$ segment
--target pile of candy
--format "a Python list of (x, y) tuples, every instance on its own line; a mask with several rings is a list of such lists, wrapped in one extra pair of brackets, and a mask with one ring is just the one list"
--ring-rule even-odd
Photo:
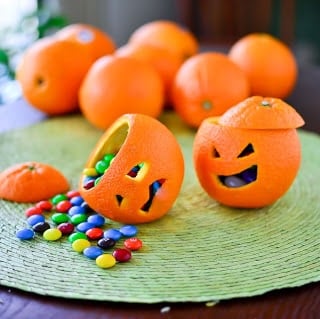
[[(124, 225), (118, 229), (114, 228), (105, 229), (106, 220), (103, 216), (98, 214), (90, 209), (90, 208), (80, 195), (78, 191), (73, 190), (65, 194), (59, 194), (46, 201), (40, 201), (25, 211), (28, 227), (21, 229), (16, 232), (16, 237), (22, 240), (29, 240), (34, 238), (37, 234), (42, 236), (46, 241), (54, 241), (58, 240), (64, 236), (68, 236), (68, 240), (71, 244), (73, 250), (82, 254), (88, 258), (94, 260), (99, 267), (104, 268), (109, 268), (113, 266), (118, 262), (126, 262), (130, 260), (132, 256), (132, 251), (139, 250), (142, 246), (142, 242), (139, 238), (135, 237), (138, 231), (136, 225)], [(124, 247), (114, 249), (112, 253), (107, 253), (106, 251), (116, 246), (120, 239), (124, 239), (123, 244)], [(46, 219), (45, 213), (49, 214)]]

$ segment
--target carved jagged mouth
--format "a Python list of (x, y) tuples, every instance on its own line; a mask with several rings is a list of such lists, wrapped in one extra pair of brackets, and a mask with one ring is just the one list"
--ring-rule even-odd
[(225, 186), (229, 188), (238, 188), (249, 184), (253, 182), (257, 179), (257, 165), (254, 165), (249, 168), (244, 170), (237, 174), (231, 175), (219, 175), (218, 177), (221, 183)]

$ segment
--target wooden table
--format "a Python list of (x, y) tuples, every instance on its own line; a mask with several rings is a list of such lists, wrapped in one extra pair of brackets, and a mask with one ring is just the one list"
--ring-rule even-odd
[[(0, 319), (6, 319), (52, 318), (87, 319), (105, 318), (110, 319), (125, 319), (142, 318), (146, 319), (169, 318), (193, 319), (202, 318), (258, 319), (262, 318), (285, 319), (299, 319), (320, 318), (320, 282), (296, 288), (291, 288), (274, 291), (261, 296), (235, 299), (221, 302), (214, 306), (203, 303), (176, 303), (146, 304), (136, 304), (87, 301), (58, 298), (33, 294), (6, 287), (0, 286)], [(320, 68), (305, 65), (300, 67), (299, 79), (295, 90), (288, 99), (289, 103), (295, 107), (304, 118), (306, 122), (304, 129), (320, 133), (320, 92), (319, 88), (320, 78)], [(22, 127), (43, 119), (43, 115), (19, 101), (13, 105), (0, 108), (0, 131), (8, 130), (12, 127)]]

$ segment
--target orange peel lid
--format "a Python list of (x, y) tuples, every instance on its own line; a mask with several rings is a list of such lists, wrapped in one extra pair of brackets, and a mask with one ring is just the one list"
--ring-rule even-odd
[(234, 106), (229, 109), (220, 117), (219, 122), (220, 125), (244, 129), (289, 129), (301, 127), (305, 123), (303, 119), (295, 109), (281, 99), (268, 97), (252, 96)]

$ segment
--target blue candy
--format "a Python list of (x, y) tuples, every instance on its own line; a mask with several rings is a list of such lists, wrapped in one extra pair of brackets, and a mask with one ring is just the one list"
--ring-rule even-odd
[(105, 218), (102, 216), (98, 214), (94, 214), (94, 215), (89, 216), (87, 221), (95, 225), (96, 227), (100, 227), (104, 225), (105, 223)]
[(24, 228), (26, 229), (22, 229), (16, 232), (16, 237), (20, 239), (21, 240), (29, 240), (34, 238), (35, 234), (33, 230), (32, 229)]
[(68, 215), (72, 216), (78, 214), (85, 214), (86, 212), (86, 211), (85, 207), (79, 206), (72, 206), (68, 211)]
[(103, 254), (103, 250), (100, 248), (96, 246), (91, 246), (87, 248), (86, 247), (83, 251), (83, 254), (87, 257), (91, 259), (95, 259), (99, 256)]
[(45, 217), (43, 215), (37, 214), (35, 215), (33, 215), (27, 218), (27, 222), (30, 226), (34, 226), (35, 225), (38, 223), (40, 223), (45, 221)]
[(83, 232), (84, 233), (88, 230), (95, 227), (95, 225), (91, 223), (87, 222), (83, 222), (79, 224), (78, 224), (76, 228), (79, 232)]
[(138, 231), (137, 227), (133, 225), (124, 225), (126, 226), (122, 226), (119, 231), (120, 231), (123, 236), (127, 237), (131, 237), (136, 235)]
[(115, 229), (109, 229), (104, 232), (104, 238), (110, 238), (116, 241), (117, 241), (122, 237), (122, 233), (119, 230)]
[(84, 199), (80, 196), (75, 196), (70, 199), (70, 203), (75, 206), (80, 206), (84, 201)]

